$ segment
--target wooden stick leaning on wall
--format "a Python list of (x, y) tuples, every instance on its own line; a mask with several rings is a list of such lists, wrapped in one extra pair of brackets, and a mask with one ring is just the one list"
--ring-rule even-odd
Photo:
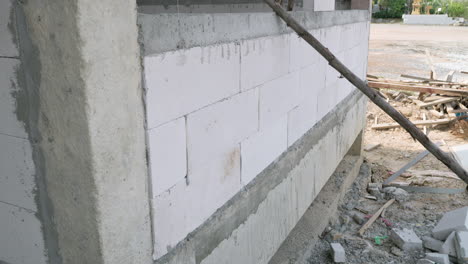
[(461, 165), (450, 156), (444, 152), (436, 145), (419, 129), (404, 116), (394, 108), (381, 97), (362, 80), (352, 72), (342, 63), (323, 45), (314, 37), (287, 12), (280, 6), (276, 4), (271, 0), (264, 0), (287, 25), (291, 28), (327, 60), (330, 66), (337, 70), (343, 76), (363, 93), (372, 101), (409, 132), (412, 137), (416, 139), (429, 151), (438, 159), (441, 161), (461, 179), (468, 184), (468, 174), (461, 166)]

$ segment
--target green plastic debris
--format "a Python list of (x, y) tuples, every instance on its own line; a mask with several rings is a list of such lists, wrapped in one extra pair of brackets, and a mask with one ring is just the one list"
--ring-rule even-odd
[(375, 242), (377, 245), (381, 245), (383, 240), (388, 238), (388, 236), (375, 236), (374, 238), (375, 240)]

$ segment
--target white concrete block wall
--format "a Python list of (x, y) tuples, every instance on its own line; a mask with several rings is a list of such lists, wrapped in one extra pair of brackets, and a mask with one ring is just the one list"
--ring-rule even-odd
[(15, 34), (11, 34), (11, 29), (14, 29), (16, 27), (11, 23), (15, 23), (17, 21), (14, 21), (15, 18), (13, 10), (14, 6), (13, 5), (15, 0), (2, 0), (0, 3), (0, 56), (9, 57), (18, 57), (19, 54), (17, 46), (15, 43), (17, 43), (17, 38)]
[(25, 95), (18, 85), (18, 77), (20, 73), (20, 63), (15, 26), (15, 21), (14, 0), (2, 0), (0, 4), (0, 263), (46, 264), (47, 260), (40, 220), (37, 217), (37, 207), (35, 197), (36, 189), (35, 168), (32, 155), (32, 150), (25, 127), (24, 121), (18, 120), (18, 116), (26, 117), (26, 105), (18, 105), (18, 101), (23, 102)]
[(147, 91), (147, 115), (148, 128), (152, 128), (197, 110), (207, 105), (228, 97), (239, 92), (239, 81), (240, 61), (239, 46), (234, 43), (203, 47), (196, 47), (191, 49), (174, 51), (154, 56), (144, 57), (145, 72), (153, 74), (145, 74), (145, 83)]
[[(324, 59), (294, 33), (265, 37), (226, 44), (172, 51), (144, 58), (144, 76), (147, 93), (147, 115), (152, 187), (153, 226), (155, 243), (155, 259), (159, 258), (197, 227), (270, 164), (328, 113), (354, 89), (350, 83), (340, 78), (340, 74), (330, 67)], [(312, 30), (313, 34), (330, 48), (339, 58), (362, 76), (366, 57), (360, 56), (368, 39), (363, 37), (367, 23), (357, 23)], [(304, 198), (302, 207), (307, 208), (306, 201), (312, 200), (325, 183), (346, 150), (337, 148), (332, 142), (349, 139), (326, 138), (319, 143), (320, 152), (331, 159), (323, 161), (323, 165), (312, 168), (318, 177), (312, 191), (298, 194)], [(337, 137), (336, 131), (326, 137)]]
[(20, 96), (17, 78), (17, 73), (20, 63), (19, 59), (13, 58), (0, 58), (0, 84), (3, 86), (0, 90), (0, 134), (3, 134), (21, 138), (27, 138), (27, 135), (25, 131), (24, 123), (18, 120), (16, 112), (16, 98), (14, 97)]
[(151, 154), (149, 158), (152, 176), (152, 193), (154, 197), (169, 189), (177, 183), (183, 180), (187, 174), (187, 162), (186, 131), (185, 118), (182, 117), (148, 131), (149, 151), (150, 149)]
[(283, 35), (275, 36), (243, 41), (241, 43), (241, 73), (240, 77), (241, 87), (243, 91), (247, 90), (284, 75), (289, 72), (289, 47), (291, 34), (285, 34)]
[(288, 120), (286, 115), (283, 115), (283, 117), (270, 124), (260, 131), (252, 135), (241, 143), (241, 158), (242, 164), (241, 177), (241, 181), (243, 185), (247, 184), (253, 179), (265, 168), (270, 164), (287, 149)]
[(0, 262), (30, 264), (44, 264), (48, 262), (44, 252), (44, 242), (41, 228), (41, 224), (35, 215), (35, 212), (12, 205), (7, 204), (0, 202)]
[(298, 105), (301, 98), (299, 93), (300, 87), (299, 71), (294, 73), (288, 74), (259, 86), (259, 126), (262, 131), (264, 129), (273, 123), (287, 115), (287, 113)]
[(335, 9), (335, 0), (314, 0), (314, 11), (331, 11)]

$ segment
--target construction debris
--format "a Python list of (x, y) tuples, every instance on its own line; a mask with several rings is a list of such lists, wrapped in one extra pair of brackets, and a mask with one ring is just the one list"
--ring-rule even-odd
[(381, 214), (383, 210), (391, 205), (395, 200), (396, 199), (391, 199), (380, 208), (361, 228), (358, 233), (362, 236), (366, 230), (370, 227)]
[(401, 203), (402, 202), (404, 202), (408, 200), (409, 196), (408, 192), (400, 188), (392, 187), (387, 187), (383, 189), (383, 191), (386, 195), (388, 199), (394, 199)]
[[(408, 75), (402, 75), (402, 77), (416, 79), (421, 81), (406, 81), (382, 79), (372, 75), (368, 77), (368, 83), (370, 87), (377, 89), (383, 94), (386, 94), (388, 98), (398, 101), (408, 100), (421, 108), (423, 117), (430, 115), (437, 118), (432, 120), (416, 120), (412, 122), (417, 126), (420, 126), (427, 129), (428, 126), (441, 125), (448, 124), (467, 115), (468, 109), (468, 83), (457, 83), (450, 81), (434, 80)], [(371, 127), (378, 130), (396, 128), (401, 126), (397, 123), (384, 123), (382, 124), (375, 124)], [(410, 92), (419, 92), (419, 96), (413, 96), (403, 93), (403, 91)], [(386, 93), (383, 89), (397, 90), (397, 92)], [(412, 116), (411, 113), (403, 113), (408, 117)]]
[(390, 239), (401, 249), (405, 251), (422, 249), (422, 242), (420, 238), (416, 235), (413, 230), (407, 229), (405, 228), (401, 229), (393, 228), (390, 233)]
[(335, 263), (345, 263), (346, 261), (346, 256), (345, 251), (341, 244), (337, 243), (330, 243), (330, 244), (332, 251), (331, 251), (333, 259)]
[(468, 231), (468, 205), (467, 207), (463, 207), (446, 213), (435, 227), (432, 232), (433, 232), (433, 237), (440, 240), (444, 240), (454, 231)]
[(426, 259), (433, 261), (438, 264), (450, 264), (449, 256), (447, 254), (435, 253), (426, 253), (425, 258)]
[(457, 231), (455, 237), (455, 243), (457, 255), (458, 263), (468, 263), (468, 232), (466, 231)]

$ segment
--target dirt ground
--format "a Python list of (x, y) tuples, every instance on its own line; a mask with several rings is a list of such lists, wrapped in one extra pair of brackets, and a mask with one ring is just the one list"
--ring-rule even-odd
[[(365, 162), (357, 179), (347, 194), (337, 216), (331, 220), (328, 229), (324, 231), (323, 239), (316, 244), (308, 263), (333, 263), (330, 252), (330, 242), (340, 242), (345, 249), (348, 263), (416, 263), (428, 250), (402, 252), (386, 237), (379, 246), (374, 238), (389, 236), (390, 227), (401, 227), (413, 229), (419, 237), (430, 235), (433, 228), (445, 212), (468, 205), (468, 196), (467, 192), (452, 195), (442, 194), (409, 193), (405, 199), (393, 203), (385, 212), (386, 223), (378, 219), (362, 236), (356, 235), (362, 224), (353, 219), (371, 215), (390, 199), (389, 195), (384, 195), (376, 201), (364, 198), (368, 193), (366, 189), (369, 182), (381, 183), (425, 149), (401, 128), (386, 130), (371, 130), (376, 118), (380, 124), (394, 121), (374, 104), (370, 102), (368, 106), (364, 145), (380, 144), (379, 148), (369, 151), (364, 151)], [(430, 68), (427, 62), (426, 49), (431, 54), (437, 77), (443, 79), (450, 70), (468, 71), (468, 27), (428, 26), (410, 26), (399, 24), (371, 24), (368, 74), (400, 80), (400, 74), (407, 74), (425, 77), (429, 77)], [(445, 165), (430, 154), (409, 170), (405, 177), (400, 177), (396, 180), (418, 186), (464, 189), (467, 185), (459, 179), (440, 177), (415, 177), (414, 174), (418, 171), (432, 170), (450, 172)], [(456, 125), (440, 125), (436, 127), (428, 127), (428, 137), (434, 141), (444, 140), (443, 151), (449, 151), (449, 147), (468, 143), (467, 135), (458, 133), (459, 129)], [(389, 101), (392, 105), (412, 120), (422, 120), (421, 112), (418, 107), (410, 102)], [(457, 72), (454, 76), (454, 81), (468, 81), (468, 75)], [(357, 209), (362, 209), (369, 213), (363, 213)]]

